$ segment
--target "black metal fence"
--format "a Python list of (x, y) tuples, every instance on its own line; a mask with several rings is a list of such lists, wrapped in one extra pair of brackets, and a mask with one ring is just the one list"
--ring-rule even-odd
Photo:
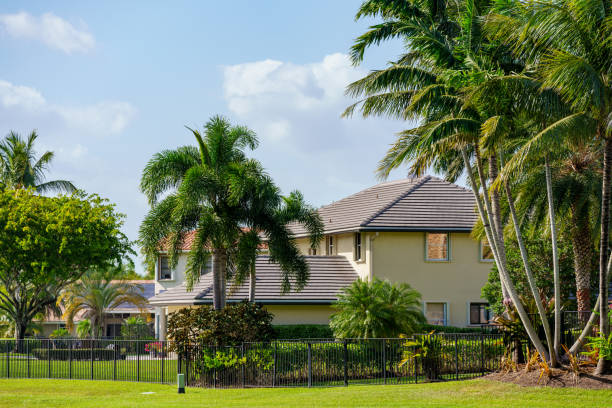
[(219, 347), (194, 345), (178, 350), (172, 342), (128, 340), (28, 339), (22, 341), (0, 340), (0, 378), (48, 378), (106, 380), (175, 383), (178, 372), (185, 374), (186, 384), (190, 386), (219, 388), (238, 387), (344, 386), (352, 384), (397, 384), (465, 379), (477, 377), (499, 368), (504, 349), (503, 336), (491, 334), (434, 334), (430, 335), (417, 335), (410, 339), (316, 340), (277, 341), (266, 343), (244, 343), (238, 346)]

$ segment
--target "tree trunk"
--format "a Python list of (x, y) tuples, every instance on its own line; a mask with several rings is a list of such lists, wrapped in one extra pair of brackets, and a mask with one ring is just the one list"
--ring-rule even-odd
[[(538, 351), (545, 359), (549, 358), (548, 353), (545, 349), (534, 328), (523, 306), (507, 271), (499, 261), (497, 237), (492, 232), (490, 217), (488, 212), (491, 208), (487, 193), (485, 189), (483, 196), (486, 205), (487, 213), (483, 205), (472, 170), (468, 155), (466, 150), (462, 147), (461, 151), (476, 202), (479, 215), (484, 225), (485, 230), (492, 249), (496, 264), (499, 270), (501, 283), (506, 285), (510, 297), (521, 319), (523, 325), (532, 343)], [(477, 160), (477, 165), (481, 181), (483, 180), (482, 169), (479, 160)], [(482, 183), (483, 187), (486, 188), (486, 183)]]
[[(609, 334), (608, 307), (607, 268), (609, 241), (610, 201), (611, 175), (612, 165), (612, 139), (606, 138), (604, 141), (604, 154), (603, 165), (602, 188), (601, 220), (599, 280), (599, 291), (601, 298), (599, 306), (600, 320), (600, 336), (607, 338)], [(608, 370), (609, 362), (602, 357), (598, 362), (596, 373), (600, 375), (606, 374)], [(601, 135), (602, 137), (606, 134), (602, 131)]]
[(251, 303), (255, 303), (256, 285), (256, 280), (255, 265), (253, 264), (251, 268), (249, 279), (249, 300)]
[(213, 284), (213, 306), (215, 310), (222, 310), (225, 306), (225, 277), (227, 261), (227, 252), (223, 249), (214, 249), (212, 252), (212, 262)]
[(571, 215), (571, 227), (570, 232), (572, 243), (575, 273), (576, 289), (577, 310), (580, 312), (579, 317), (582, 322), (588, 319), (587, 312), (591, 312), (591, 275), (593, 264), (593, 243), (590, 225), (587, 214), (579, 214), (576, 206), (572, 206)]
[(557, 233), (554, 206), (554, 199), (552, 189), (552, 182), (551, 169), (548, 157), (545, 160), (546, 186), (549, 210), (549, 215), (551, 234), (553, 262), (554, 294), (554, 354), (551, 355), (551, 364), (554, 368), (558, 365), (557, 361), (560, 353), (561, 329), (561, 306), (560, 287), (559, 264), (559, 259), (557, 241)]
[[(504, 242), (503, 233), (503, 225), (501, 217), (500, 195), (498, 189), (491, 189), (491, 197), (492, 217), (497, 235), (498, 242)], [(492, 154), (489, 158), (489, 179), (493, 182), (498, 176), (498, 166), (496, 154)], [(505, 249), (505, 245), (500, 245), (498, 249), (500, 261), (507, 270), (507, 261)], [(508, 305), (509, 296), (507, 288), (502, 284), (502, 293), (504, 300), (504, 304)]]

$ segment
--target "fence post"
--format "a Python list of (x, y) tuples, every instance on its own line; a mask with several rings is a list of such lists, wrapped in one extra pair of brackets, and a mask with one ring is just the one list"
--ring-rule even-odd
[(274, 341), (274, 346), (273, 365), (273, 373), (272, 386), (275, 387), (276, 385), (276, 381), (277, 361), (277, 343), (278, 342)]
[(382, 342), (382, 359), (383, 379), (383, 383), (385, 384), (387, 383), (386, 356), (386, 339), (383, 339)]
[(73, 340), (69, 340), (69, 379), (72, 379), (72, 354)]
[(241, 368), (242, 384), (242, 388), (245, 388), (245, 370), (246, 362), (244, 359), (245, 352), (244, 347), (244, 342), (242, 342), (241, 345), (241, 358), (243, 361)]
[(52, 378), (51, 367), (51, 340), (49, 339), (48, 338), (47, 343), (48, 367), (48, 378)]
[(415, 384), (419, 383), (418, 382), (418, 357), (416, 356), (414, 356), (414, 368), (415, 380)]
[(165, 353), (164, 351), (165, 341), (162, 341), (161, 344), (161, 354), (162, 358), (161, 365), (161, 383), (164, 383), (164, 369)]
[(92, 381), (94, 378), (94, 349), (93, 344), (94, 346), (94, 341), (95, 340), (91, 339), (90, 344), (90, 376)]
[(343, 359), (344, 379), (344, 385), (348, 387), (348, 346), (347, 341), (345, 338), (343, 341)]
[(116, 381), (117, 379), (117, 341), (113, 339), (114, 360), (113, 369), (113, 381)]
[(459, 377), (459, 368), (458, 349), (458, 334), (455, 334), (454, 344), (455, 354), (455, 368), (456, 378), (458, 381)]
[[(5, 341), (6, 347), (5, 346), (6, 356), (6, 370), (7, 378), (10, 378), (10, 359), (9, 355), (10, 347), (9, 341)], [(19, 340), (17, 338), (16, 342), (18, 343)]]
[(484, 352), (484, 333), (481, 332), (480, 338), (481, 342), (480, 341), (481, 348), (480, 346), (481, 354), (481, 373), (483, 377), (485, 375), (485, 371)]
[(26, 344), (26, 349), (27, 367), (27, 377), (30, 378), (30, 343), (28, 340), (24, 340)]
[(309, 341), (308, 343), (308, 387), (311, 387), (312, 385), (312, 345)]
[(136, 344), (137, 362), (137, 382), (140, 382), (140, 343), (137, 339)]

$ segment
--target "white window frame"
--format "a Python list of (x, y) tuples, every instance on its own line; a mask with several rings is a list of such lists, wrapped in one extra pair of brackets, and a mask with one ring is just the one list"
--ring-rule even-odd
[[(487, 259), (483, 258), (483, 249), (484, 241), (487, 239), (481, 239), (479, 243), (479, 261), (482, 262), (489, 263), (494, 262), (494, 258)], [(491, 250), (491, 255), (492, 253), (492, 248), (490, 244), (488, 244), (488, 245)]]
[(356, 262), (361, 262), (365, 259), (364, 258), (363, 237), (361, 232), (355, 232), (353, 240), (354, 240), (353, 251), (353, 260)]
[[(157, 264), (156, 277), (158, 282), (164, 282), (173, 281), (175, 277), (175, 273), (173, 268), (170, 267), (170, 262), (169, 257), (168, 255), (164, 253), (165, 254), (159, 254)], [(170, 272), (170, 278), (161, 279), (161, 258), (164, 257), (168, 259), (168, 265)]]
[(330, 256), (335, 255), (336, 255), (337, 251), (337, 240), (335, 236), (333, 235), (328, 235), (327, 234), (325, 243), (326, 245), (326, 255)]
[[(485, 323), (472, 323), (471, 320), (471, 306), (474, 304), (479, 304), (477, 305), (485, 304), (489, 306), (490, 308), (490, 304), (488, 302), (480, 300), (481, 301), (469, 301), (467, 304), (467, 317), (466, 322), (468, 326), (478, 326), (487, 325), (491, 323), (488, 321)], [(492, 317), (492, 313), (490, 309), (489, 310), (489, 321)]]
[[(443, 324), (440, 326), (448, 326), (449, 322), (450, 311), (449, 310), (449, 304), (447, 301), (441, 300), (428, 300), (423, 302), (423, 313), (426, 319), (427, 319), (427, 304), (443, 304), (444, 308), (444, 312)], [(427, 322), (427, 324), (432, 324), (428, 322)]]
[(316, 256), (317, 254), (317, 248), (315, 248), (309, 247), (308, 251), (308, 255), (311, 256)]
[[(425, 242), (424, 246), (425, 252), (425, 262), (450, 262), (451, 258), (451, 234), (448, 232), (425, 232)], [(428, 248), (429, 244), (428, 242), (428, 238), (430, 234), (446, 234), (447, 238), (446, 247), (447, 245), (447, 252), (446, 250), (447, 255), (445, 259), (430, 259), (428, 256)]]

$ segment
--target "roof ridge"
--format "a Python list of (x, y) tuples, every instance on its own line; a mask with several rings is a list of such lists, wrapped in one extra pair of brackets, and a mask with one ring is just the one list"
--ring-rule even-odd
[(454, 182), (449, 181), (439, 177), (428, 175), (428, 177), (429, 177), (433, 180), (439, 181), (452, 186), (470, 193), (474, 191), (471, 188), (462, 186)]
[(365, 226), (385, 211), (390, 208), (402, 199), (404, 198), (431, 179), (431, 175), (426, 175), (420, 180), (412, 186), (404, 193), (400, 195), (385, 206), (380, 209), (371, 216), (359, 225), (361, 226)]

